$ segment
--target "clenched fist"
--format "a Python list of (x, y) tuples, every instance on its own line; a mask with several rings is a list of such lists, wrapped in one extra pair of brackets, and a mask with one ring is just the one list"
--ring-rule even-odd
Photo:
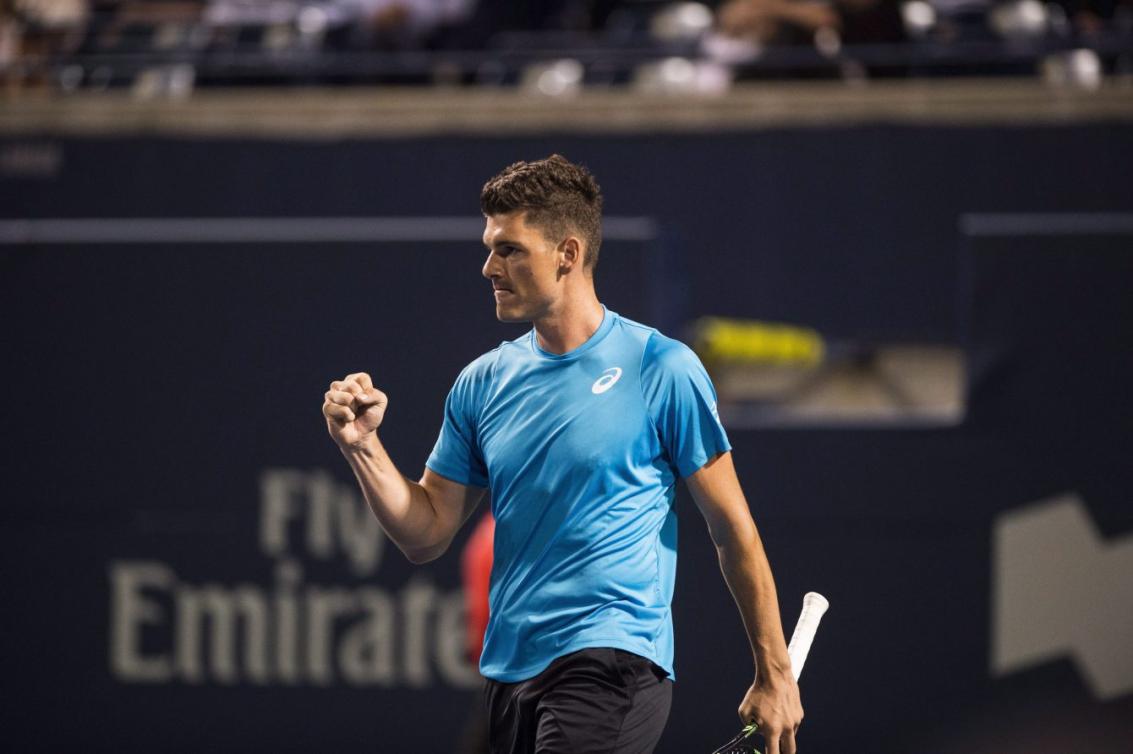
[(357, 446), (366, 440), (381, 424), (388, 401), (387, 396), (374, 388), (370, 376), (365, 373), (353, 373), (343, 380), (330, 383), (322, 409), (331, 437), (342, 447)]

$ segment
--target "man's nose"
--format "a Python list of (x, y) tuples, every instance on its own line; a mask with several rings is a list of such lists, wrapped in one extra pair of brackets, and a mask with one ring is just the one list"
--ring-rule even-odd
[(486, 278), (490, 280), (499, 274), (497, 267), (498, 261), (494, 252), (489, 252), (486, 260), (482, 268), (482, 275)]

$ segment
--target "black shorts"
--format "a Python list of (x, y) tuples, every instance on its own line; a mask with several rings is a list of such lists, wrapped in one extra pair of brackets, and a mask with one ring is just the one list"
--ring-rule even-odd
[(485, 690), (490, 726), (490, 749), (493, 754), (650, 754), (659, 741), (668, 717), (672, 694), (672, 681), (662, 669), (647, 659), (623, 650), (591, 647), (557, 659), (538, 676), (518, 683), (502, 683), (488, 679)]

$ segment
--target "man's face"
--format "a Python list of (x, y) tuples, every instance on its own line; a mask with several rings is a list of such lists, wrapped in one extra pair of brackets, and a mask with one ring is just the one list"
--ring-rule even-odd
[(548, 314), (559, 295), (559, 253), (555, 244), (546, 238), (541, 230), (525, 223), (526, 212), (520, 211), (515, 213), (487, 216), (483, 242), (490, 252), (482, 270), (483, 276), (492, 282), (496, 304), (496, 317), (502, 322), (519, 322), (536, 320)]

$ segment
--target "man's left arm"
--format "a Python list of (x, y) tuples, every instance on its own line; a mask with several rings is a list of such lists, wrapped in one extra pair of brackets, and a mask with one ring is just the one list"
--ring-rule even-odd
[(767, 754), (796, 754), (795, 734), (803, 717), (799, 691), (792, 673), (779, 612), (775, 586), (769, 563), (758, 532), (739, 483), (730, 451), (714, 457), (685, 479), (690, 491), (707, 524), (716, 547), (722, 573), (739, 609), (752, 649), (755, 667), (755, 677), (738, 710), (742, 723), (755, 722), (766, 739)]

